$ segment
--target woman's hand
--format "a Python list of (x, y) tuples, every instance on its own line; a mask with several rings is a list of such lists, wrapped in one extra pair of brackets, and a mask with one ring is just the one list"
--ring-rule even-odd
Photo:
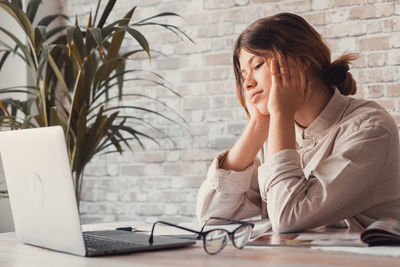
[(268, 139), (267, 154), (267, 158), (270, 158), (273, 154), (286, 149), (296, 149), (295, 132), (294, 126), (295, 124), (295, 113), (307, 102), (311, 92), (310, 82), (306, 82), (304, 70), (301, 66), (299, 62), (294, 59), (287, 57), (280, 53), (278, 53), (277, 57), (272, 59), (270, 63), (270, 68), (272, 76), (272, 83), (268, 103), (268, 109), (271, 117), (270, 122), (270, 129)]
[(251, 94), (246, 94), (246, 106), (249, 112), (250, 116), (249, 123), (249, 127), (253, 127), (254, 131), (259, 132), (259, 136), (263, 136), (262, 141), (263, 144), (266, 140), (268, 136), (269, 128), (270, 118), (269, 114), (267, 115), (262, 114), (254, 104), (250, 101), (249, 96)]
[(278, 53), (276, 58), (273, 58), (270, 62), (270, 69), (272, 76), (272, 84), (268, 104), (268, 109), (271, 116), (282, 116), (289, 119), (293, 119), (296, 112), (305, 102), (308, 98), (311, 91), (309, 82), (306, 82), (304, 70), (298, 60), (286, 56), (281, 53)]
[(250, 121), (254, 121), (265, 125), (268, 126), (270, 117), (271, 116), (262, 114), (258, 109), (250, 100), (250, 94), (246, 93), (245, 99), (246, 101), (246, 106), (250, 116)]
[(227, 170), (241, 171), (247, 168), (253, 163), (254, 159), (259, 151), (262, 147), (268, 137), (270, 118), (270, 116), (263, 115), (257, 108), (249, 99), (249, 94), (246, 94), (246, 104), (250, 117), (249, 121), (239, 139), (228, 153), (225, 159), (221, 164), (220, 168)]

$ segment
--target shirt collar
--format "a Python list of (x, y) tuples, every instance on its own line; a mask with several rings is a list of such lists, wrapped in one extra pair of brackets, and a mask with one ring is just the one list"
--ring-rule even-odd
[(305, 139), (311, 138), (314, 139), (319, 139), (325, 135), (327, 131), (341, 119), (346, 108), (348, 104), (349, 98), (341, 94), (337, 88), (335, 88), (334, 93), (329, 101), (322, 111), (307, 128), (303, 128), (296, 124), (296, 133), (301, 135), (298, 137)]

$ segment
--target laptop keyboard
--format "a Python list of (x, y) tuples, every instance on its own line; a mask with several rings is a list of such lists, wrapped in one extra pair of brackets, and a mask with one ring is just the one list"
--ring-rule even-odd
[(108, 249), (112, 248), (113, 249), (128, 248), (135, 247), (136, 245), (132, 243), (121, 241), (108, 239), (97, 236), (87, 235), (83, 234), (85, 244), (87, 248), (98, 249)]

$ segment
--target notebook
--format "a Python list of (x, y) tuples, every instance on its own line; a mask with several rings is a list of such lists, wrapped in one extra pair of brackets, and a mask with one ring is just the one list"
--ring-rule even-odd
[(84, 256), (95, 256), (182, 247), (193, 245), (195, 241), (176, 238), (155, 236), (153, 244), (148, 243), (149, 234), (117, 230), (82, 232), (67, 151), (63, 129), (59, 126), (0, 132), (0, 169), (6, 180), (17, 239), (21, 243), (47, 248), (54, 250)]

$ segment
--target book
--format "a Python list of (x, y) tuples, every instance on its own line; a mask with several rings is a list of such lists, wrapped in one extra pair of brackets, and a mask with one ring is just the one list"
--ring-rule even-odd
[(363, 247), (368, 246), (360, 240), (360, 234), (344, 231), (343, 230), (339, 231), (334, 229), (326, 229), (324, 232), (319, 229), (316, 229), (308, 231), (299, 233), (277, 234), (270, 232), (268, 232), (254, 239), (247, 244), (247, 246), (275, 246), (298, 247), (325, 246), (340, 246)]
[(267, 231), (272, 229), (272, 225), (269, 219), (261, 219), (259, 220), (251, 220), (250, 222), (254, 223), (254, 227), (252, 232), (251, 239), (253, 239), (257, 238), (262, 235), (266, 233)]
[(370, 246), (400, 246), (400, 221), (390, 218), (385, 219), (376, 221), (369, 226), (361, 232), (360, 236), (362, 241)]
[(390, 218), (389, 218), (376, 221), (362, 231), (360, 233), (342, 229), (332, 229), (321, 227), (311, 230), (299, 233), (277, 234), (270, 231), (254, 239), (248, 243), (248, 246), (303, 246), (308, 247), (315, 246), (356, 247), (379, 246), (400, 246), (400, 221)]

